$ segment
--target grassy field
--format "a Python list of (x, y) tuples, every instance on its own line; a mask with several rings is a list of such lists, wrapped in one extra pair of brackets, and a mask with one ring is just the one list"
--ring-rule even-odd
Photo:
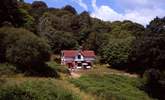
[(76, 86), (80, 88), (80, 90), (81, 90), (87, 93), (97, 96), (97, 99), (95, 100), (152, 100), (144, 91), (140, 90), (141, 82), (140, 78), (136, 75), (129, 74), (121, 71), (113, 70), (115, 69), (110, 69), (105, 66), (101, 66), (99, 67), (98, 65), (94, 67), (94, 69), (86, 71), (80, 71), (81, 77), (79, 78), (74, 78), (70, 79), (70, 82)]
[(22, 73), (17, 73), (15, 67), (11, 65), (7, 64), (1, 64), (0, 67), (0, 100), (94, 100), (92, 96), (80, 91), (80, 89), (76, 87), (72, 84), (67, 81), (66, 79), (70, 78), (68, 69), (64, 66), (61, 66), (61, 65), (54, 62), (47, 62), (48, 66), (57, 71), (58, 75), (60, 76), (59, 78), (55, 78), (51, 77), (52, 78), (46, 77), (28, 76), (26, 74)]
[(25, 78), (15, 78), (1, 79), (0, 96), (0, 100), (81, 100), (81, 97), (65, 86), (64, 85), (61, 81), (53, 79), (45, 78), (27, 78), (23, 77)]
[(75, 79), (71, 79), (70, 82), (74, 84), (82, 90), (88, 93), (90, 93), (94, 95), (98, 96), (98, 100), (151, 100), (146, 93), (139, 89), (140, 84), (141, 85), (138, 79), (133, 78), (129, 78), (125, 76), (115, 75), (103, 75), (89, 74), (91, 75), (86, 75), (79, 77), (81, 78)]
[[(146, 93), (139, 89), (140, 85), (141, 87), (141, 82), (137, 75), (134, 75), (126, 73), (125, 72), (112, 69), (106, 67), (108, 66), (104, 65), (96, 65), (90, 70), (82, 70), (74, 72), (77, 75), (79, 75), (79, 77), (74, 77), (70, 76), (70, 75), (67, 68), (58, 64), (54, 62), (48, 62), (47, 64), (52, 68), (57, 71), (60, 76), (60, 77), (56, 79), (54, 78), (49, 78), (35, 77), (29, 76), (31, 77), (24, 76), (24, 74), (19, 74), (15, 73), (14, 76), (9, 76), (1, 77), (0, 80), (0, 100), (151, 100)], [(11, 69), (8, 64), (4, 65), (3, 69), (1, 72), (2, 76), (4, 73), (5, 75), (10, 72), (15, 72), (14, 68), (13, 70), (8, 70), (8, 66)]]

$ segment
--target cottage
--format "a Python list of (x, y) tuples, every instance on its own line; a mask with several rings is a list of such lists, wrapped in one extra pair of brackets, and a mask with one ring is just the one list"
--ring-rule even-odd
[(83, 68), (88, 69), (92, 67), (92, 64), (95, 59), (95, 55), (94, 51), (90, 50), (63, 50), (61, 53), (61, 63), (62, 65), (66, 65), (70, 68), (79, 69)]

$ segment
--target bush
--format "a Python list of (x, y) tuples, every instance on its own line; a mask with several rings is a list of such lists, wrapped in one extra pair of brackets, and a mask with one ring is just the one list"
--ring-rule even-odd
[[(49, 60), (50, 56), (49, 58), (50, 51), (50, 47), (47, 42), (43, 39), (38, 37), (32, 33), (24, 29), (18, 28), (20, 29), (5, 27), (0, 29), (0, 35), (3, 35), (3, 38), (0, 39), (0, 41), (2, 41), (0, 48), (2, 52), (0, 54), (2, 54), (3, 58), (4, 59), (9, 62), (17, 65), (19, 69), (23, 70), (24, 71), (36, 71), (40, 72), (45, 73), (46, 68), (48, 72), (47, 73), (52, 69), (46, 66), (45, 67), (45, 62)], [(53, 70), (52, 74), (54, 72)]]
[(15, 74), (16, 74), (17, 71), (15, 66), (14, 66), (10, 64), (6, 63), (4, 64), (0, 64), (0, 76), (11, 76)]
[(165, 98), (165, 94), (164, 96), (165, 90), (165, 72), (162, 72), (158, 70), (154, 69), (150, 69), (148, 70), (144, 73), (143, 78), (144, 87), (143, 87), (146, 92), (151, 96), (155, 98), (158, 98), (160, 100), (164, 100)]
[(78, 43), (71, 33), (59, 31), (57, 31), (53, 33), (45, 36), (49, 41), (49, 45), (50, 44), (52, 49), (54, 53), (58, 54), (62, 51), (60, 50), (70, 49), (74, 49), (78, 47)]
[(29, 79), (25, 80), (17, 82), (15, 80), (11, 80), (7, 81), (5, 84), (2, 85), (1, 83), (0, 92), (0, 100), (80, 100), (78, 96), (77, 96), (71, 91), (70, 91), (62, 86), (60, 82), (54, 80), (48, 79), (42, 79), (44, 80), (38, 79)]
[(6, 47), (6, 55), (5, 55), (7, 60), (10, 62), (21, 66), (28, 67), (34, 66), (38, 64), (40, 65), (41, 64), (48, 60), (49, 60), (49, 53), (50, 48), (46, 41), (36, 36), (32, 33), (24, 29), (20, 29), (12, 28), (5, 27), (0, 29), (0, 33), (5, 34), (4, 38), (2, 39), (3, 43)]
[(133, 37), (129, 37), (125, 39), (111, 39), (111, 40), (108, 45), (103, 48), (102, 56), (104, 61), (113, 66), (118, 67), (124, 68), (124, 65), (128, 64), (128, 59), (131, 48), (131, 44), (133, 39)]
[(45, 2), (41, 1), (34, 1), (32, 4), (32, 6), (33, 8), (42, 9), (48, 8), (47, 4)]
[(52, 61), (47, 63), (49, 67), (50, 67), (58, 72), (60, 72), (68, 74), (70, 73), (67, 67), (65, 66), (61, 66), (63, 65), (58, 64), (55, 62)]
[(29, 70), (25, 70), (24, 72), (26, 76), (32, 76), (45, 77), (59, 78), (60, 76), (57, 71), (56, 69), (52, 68), (51, 67), (46, 65), (45, 63), (44, 65), (40, 65), (39, 67), (39, 65), (34, 67)]
[(71, 13), (76, 15), (77, 13), (77, 12), (74, 7), (70, 6), (71, 5), (67, 5), (62, 9), (70, 12), (71, 12)]
[(133, 42), (132, 51), (130, 54), (130, 61), (132, 65), (133, 67), (134, 65), (135, 70), (141, 70), (142, 75), (146, 70), (147, 70), (152, 68), (161, 70), (165, 70), (164, 64), (165, 58), (165, 48), (164, 43), (165, 45), (165, 27), (164, 29), (165, 22), (165, 18), (158, 18), (158, 17), (156, 18), (150, 22), (150, 23), (147, 27), (145, 32), (142, 34), (136, 37), (135, 41)]

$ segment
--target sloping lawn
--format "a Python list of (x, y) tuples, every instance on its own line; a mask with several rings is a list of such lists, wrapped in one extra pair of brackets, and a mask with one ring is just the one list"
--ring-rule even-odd
[(70, 82), (74, 84), (82, 90), (88, 93), (90, 93), (94, 95), (98, 96), (98, 100), (151, 100), (146, 93), (139, 89), (140, 85), (141, 85), (139, 80), (137, 79), (139, 78), (129, 78), (131, 77), (109, 74), (100, 75), (96, 74), (90, 74), (82, 76), (80, 78), (76, 79), (71, 79)]
[(18, 79), (14, 78), (8, 78), (6, 79), (0, 79), (0, 100), (81, 100), (81, 96), (80, 98), (79, 95), (75, 93), (71, 90), (70, 90), (64, 86), (63, 82), (54, 79), (44, 78), (22, 78)]

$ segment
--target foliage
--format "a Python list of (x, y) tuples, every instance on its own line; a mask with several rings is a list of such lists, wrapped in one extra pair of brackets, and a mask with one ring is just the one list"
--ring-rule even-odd
[[(165, 23), (163, 22), (165, 19), (155, 19), (155, 20), (151, 22), (151, 23), (146, 30), (145, 34), (138, 36), (134, 42), (133, 47), (133, 49), (131, 55), (130, 54), (131, 62), (132, 64), (137, 66), (141, 66), (143, 69), (143, 73), (144, 71), (144, 70), (152, 68), (163, 70), (165, 69), (164, 66), (165, 54), (164, 50), (165, 50), (164, 46), (163, 46), (165, 42), (165, 29), (164, 27)], [(161, 22), (163, 23), (160, 23)]]
[(138, 79), (129, 78), (124, 76), (112, 75), (104, 75), (95, 74), (91, 74), (83, 76), (78, 79), (73, 79), (70, 81), (82, 90), (84, 90), (86, 92), (91, 93), (98, 96), (98, 98), (101, 98), (101, 100), (135, 100), (151, 100), (145, 93), (138, 88), (141, 84)]
[(3, 52), (6, 59), (8, 61), (12, 63), (16, 64), (22, 68), (29, 69), (33, 67), (33, 68), (35, 67), (44, 65), (44, 62), (48, 60), (49, 60), (49, 53), (50, 48), (46, 41), (38, 37), (32, 33), (24, 29), (20, 29), (5, 27), (0, 29), (0, 33), (5, 36), (4, 37), (1, 41), (3, 41), (2, 44), (2, 49), (4, 49), (4, 51)]
[(164, 80), (165, 79), (164, 75), (165, 67), (164, 68), (165, 52), (164, 44), (165, 42), (165, 27), (164, 29), (165, 22), (165, 18), (156, 18), (152, 21), (151, 21), (146, 30), (145, 33), (140, 35), (136, 37), (136, 39), (133, 44), (133, 48), (130, 56), (130, 60), (131, 66), (135, 66), (131, 68), (142, 75), (145, 71), (145, 73), (143, 77), (145, 80), (145, 85), (144, 89), (152, 96), (157, 98), (161, 100), (165, 99), (164, 94), (163, 95), (165, 89), (163, 88), (165, 87)]
[(32, 8), (41, 9), (48, 8), (47, 4), (45, 2), (41, 1), (34, 1), (32, 4)]
[[(70, 20), (73, 16), (68, 15), (64, 16), (66, 15), (61, 16), (60, 14), (60, 16), (54, 15), (50, 13), (44, 13), (44, 14), (40, 19), (39, 25), (38, 28), (39, 35), (43, 37), (47, 37), (45, 38), (48, 39), (50, 46), (51, 44), (52, 50), (56, 53), (61, 53), (59, 52), (63, 49), (72, 49), (77, 47), (78, 43), (76, 39), (71, 32), (72, 29), (70, 29), (71, 24)], [(63, 12), (60, 11), (58, 12), (54, 12), (59, 14)], [(68, 12), (66, 11), (65, 11), (66, 13)]]
[(4, 84), (1, 84), (0, 91), (0, 99), (3, 100), (67, 100), (80, 100), (80, 98), (75, 94), (71, 91), (67, 89), (62, 86), (62, 83), (59, 82), (51, 79), (42, 79), (44, 80), (38, 79), (29, 79), (27, 80), (22, 80), (24, 81), (19, 80), (19, 82), (17, 82), (13, 80), (6, 80), (8, 81)]
[(5, 64), (0, 64), (0, 74), (1, 78), (3, 76), (11, 76), (15, 74), (16, 74), (17, 71), (15, 66), (7, 63), (3, 63)]
[(154, 69), (149, 69), (151, 70), (147, 70), (144, 74), (143, 77), (144, 87), (143, 87), (146, 92), (151, 96), (155, 98), (158, 98), (160, 100), (164, 100), (165, 98), (164, 94), (165, 90), (165, 73), (163, 70), (162, 72), (158, 70)]
[(21, 25), (30, 30), (35, 30), (31, 27), (34, 26), (34, 18), (30, 15), (29, 14), (26, 10), (22, 9), (17, 10), (19, 11), (22, 16), (24, 23), (25, 24)]
[(73, 21), (74, 15), (73, 16), (70, 12), (63, 10), (52, 10), (54, 11), (46, 12), (44, 13), (42, 17), (42, 14), (40, 19), (39, 17), (38, 29), (37, 29), (40, 35), (41, 34), (48, 34), (52, 33), (53, 30), (53, 32), (58, 31), (73, 32), (71, 26), (71, 22)]
[(52, 36), (46, 36), (47, 40), (48, 38), (49, 43), (51, 46), (53, 52), (58, 54), (62, 51), (61, 50), (73, 49), (77, 49), (76, 48), (78, 44), (77, 42), (71, 34), (69, 33), (58, 31), (52, 34), (50, 35)]
[(114, 37), (119, 38), (125, 38), (129, 36), (137, 36), (141, 35), (144, 31), (145, 30), (144, 26), (141, 25), (136, 23), (131, 22), (131, 21), (126, 20), (122, 22), (118, 21), (111, 23), (111, 27), (112, 29), (111, 33)]
[(129, 55), (131, 50), (132, 43), (136, 36), (143, 33), (144, 29), (144, 27), (136, 23), (134, 23), (130, 21), (126, 21), (120, 22), (121, 21), (117, 21), (112, 23), (107, 23), (108, 25), (110, 24), (111, 26), (111, 31), (107, 33), (109, 34), (105, 36), (101, 35), (105, 38), (106, 37), (108, 41), (102, 41), (107, 45), (101, 46), (104, 48), (102, 48), (100, 53), (101, 57), (101, 62), (108, 63), (111, 65), (115, 68), (119, 67), (124, 68), (122, 69), (128, 68), (129, 59)]
[(61, 72), (67, 74), (69, 74), (70, 73), (67, 67), (65, 66), (61, 66), (63, 65), (58, 64), (55, 62), (52, 61), (47, 63), (49, 67), (50, 67), (57, 71), (57, 72)]
[(25, 23), (24, 19), (25, 20), (22, 13), (20, 11), (19, 5), (17, 1), (18, 0), (3, 0), (2, 2), (1, 0), (0, 13), (0, 24), (1, 26), (4, 22), (8, 21), (6, 22), (11, 22), (12, 24), (13, 25), (19, 27), (17, 26), (21, 26)]
[(125, 39), (111, 39), (107, 46), (103, 48), (102, 55), (103, 56), (102, 60), (104, 60), (108, 63), (114, 67), (125, 67), (126, 64), (128, 64), (128, 57), (131, 50), (130, 46), (131, 47), (132, 40), (135, 38), (129, 37)]
[(73, 14), (77, 14), (77, 12), (74, 7), (73, 7), (69, 5), (65, 5), (67, 6), (63, 7), (63, 10), (66, 10), (72, 13)]
[(111, 26), (110, 22), (105, 22), (99, 19), (93, 18), (95, 19), (91, 19), (92, 21), (91, 20), (92, 27), (91, 28), (92, 32), (103, 33), (107, 33), (111, 32)]
[(87, 49), (94, 50), (97, 54), (98, 52), (98, 56), (100, 54), (103, 48), (99, 48), (102, 47), (106, 46), (109, 41), (109, 35), (106, 33), (90, 33), (88, 36), (87, 40), (86, 41), (83, 45), (84, 48)]

